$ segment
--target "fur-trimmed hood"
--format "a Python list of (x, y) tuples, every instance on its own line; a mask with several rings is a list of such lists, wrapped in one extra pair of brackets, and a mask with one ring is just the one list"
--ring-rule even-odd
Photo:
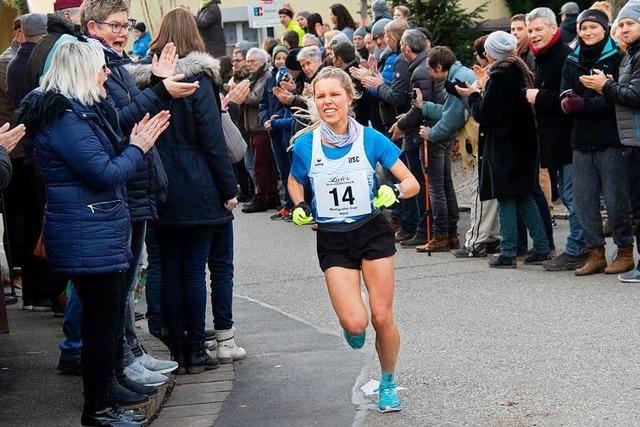
[(42, 93), (38, 88), (27, 95), (16, 112), (16, 121), (24, 124), (27, 129), (29, 134), (34, 135), (44, 128), (53, 123), (66, 112), (72, 109), (72, 105), (69, 99), (62, 95), (52, 92)]
[[(184, 74), (186, 78), (202, 74), (208, 75), (218, 87), (221, 85), (221, 74), (219, 61), (207, 53), (201, 52), (191, 52), (190, 54), (178, 60), (176, 68), (176, 74)], [(152, 65), (148, 64), (137, 63), (124, 66), (131, 75), (139, 88), (144, 88), (151, 85), (152, 76), (151, 69)]]

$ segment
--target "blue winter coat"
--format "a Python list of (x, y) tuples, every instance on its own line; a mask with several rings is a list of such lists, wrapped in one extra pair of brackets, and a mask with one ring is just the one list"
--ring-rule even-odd
[[(171, 104), (171, 125), (159, 139), (156, 145), (161, 156), (168, 178), (168, 191), (166, 201), (158, 204), (160, 225), (181, 227), (218, 224), (231, 221), (233, 217), (223, 204), (237, 195), (237, 187), (233, 168), (227, 152), (220, 116), (218, 86), (220, 82), (218, 61), (206, 53), (194, 52), (178, 60), (176, 72), (185, 75), (185, 82), (199, 81), (199, 89), (190, 97), (174, 100)], [(138, 64), (129, 68), (138, 85), (143, 87), (151, 83), (151, 65)]]
[[(444, 104), (437, 104), (430, 101), (424, 102), (423, 107), (423, 115), (435, 123), (429, 130), (428, 141), (440, 142), (447, 141), (454, 137), (464, 125), (468, 118), (464, 104), (461, 98), (450, 94), (446, 92)], [(451, 67), (448, 74), (447, 80), (453, 82), (458, 79), (471, 85), (476, 79), (474, 72), (470, 69), (464, 66), (457, 60)]]
[[(128, 57), (122, 58), (108, 48), (104, 48), (108, 66), (112, 72), (105, 84), (107, 99), (116, 109), (122, 130), (125, 136), (129, 135), (134, 126), (138, 122), (148, 113), (152, 116), (167, 108), (171, 98), (162, 83), (158, 83), (142, 91), (137, 88), (135, 82), (125, 67), (125, 65), (132, 63)], [(127, 182), (128, 196), (128, 201), (132, 222), (139, 222), (157, 219), (156, 195), (163, 195), (166, 191), (166, 177), (155, 148), (146, 153), (144, 164), (136, 174)]]
[(56, 272), (67, 275), (106, 273), (127, 270), (131, 256), (129, 247), (130, 221), (125, 183), (143, 163), (145, 154), (136, 146), (126, 146), (116, 130), (118, 125), (116, 111), (105, 102), (89, 107), (54, 93), (42, 94), (35, 90), (26, 97), (19, 112), (19, 120), (26, 125), (34, 138), (36, 159), (45, 185), (47, 202), (45, 209), (43, 235), (49, 263)]
[(273, 93), (273, 88), (276, 87), (276, 75), (278, 70), (274, 67), (266, 81), (262, 98), (259, 104), (259, 120), (262, 125), (282, 108), (282, 106), (278, 99)]

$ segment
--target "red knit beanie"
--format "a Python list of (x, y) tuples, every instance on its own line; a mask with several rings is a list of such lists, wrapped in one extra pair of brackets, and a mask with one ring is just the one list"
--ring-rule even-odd
[(55, 11), (72, 8), (76, 8), (80, 7), (83, 1), (84, 0), (56, 0), (54, 3), (54, 9)]

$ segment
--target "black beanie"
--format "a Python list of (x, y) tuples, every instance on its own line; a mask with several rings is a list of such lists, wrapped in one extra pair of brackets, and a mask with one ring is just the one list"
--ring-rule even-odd
[(145, 23), (140, 21), (141, 22), (137, 22), (134, 28), (142, 33), (146, 33), (146, 27)]
[(595, 22), (601, 25), (605, 30), (605, 31), (609, 31), (609, 20), (607, 15), (603, 12), (599, 10), (595, 9), (588, 9), (580, 13), (577, 19), (577, 24), (579, 29), (582, 22), (589, 21)]

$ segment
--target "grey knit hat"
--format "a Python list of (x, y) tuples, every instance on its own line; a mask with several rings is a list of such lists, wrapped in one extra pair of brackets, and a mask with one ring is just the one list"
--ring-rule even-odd
[(375, 16), (380, 16), (386, 14), (390, 13), (389, 12), (387, 5), (386, 0), (374, 0), (371, 5), (371, 9), (373, 12)]
[(272, 57), (275, 58), (278, 53), (281, 52), (285, 52), (288, 56), (289, 51), (285, 46), (281, 45), (276, 45), (278, 46), (275, 46), (272, 53)]
[(517, 39), (512, 35), (503, 31), (495, 31), (488, 36), (484, 44), (484, 48), (487, 55), (496, 60), (502, 59), (507, 55), (514, 52), (517, 47)]
[(358, 27), (354, 32), (354, 36), (356, 36), (365, 37), (368, 33), (365, 27)]
[(330, 47), (339, 44), (344, 43), (353, 44), (353, 43), (345, 33), (341, 32), (340, 32), (334, 36), (330, 41), (329, 45)]
[(580, 9), (578, 4), (574, 2), (568, 2), (564, 4), (563, 4), (560, 10), (561, 15), (562, 14), (571, 15), (577, 15), (580, 13)]
[(23, 15), (20, 20), (23, 33), (28, 37), (33, 37), (43, 35), (47, 33), (47, 25), (48, 19), (45, 14), (37, 13), (28, 13), (30, 14)]
[(630, 0), (620, 11), (617, 17), (618, 22), (623, 19), (631, 19), (640, 22), (640, 0)]
[(383, 35), (385, 26), (390, 22), (391, 22), (391, 19), (383, 18), (374, 23), (371, 30), (372, 35), (374, 38), (379, 35)]

